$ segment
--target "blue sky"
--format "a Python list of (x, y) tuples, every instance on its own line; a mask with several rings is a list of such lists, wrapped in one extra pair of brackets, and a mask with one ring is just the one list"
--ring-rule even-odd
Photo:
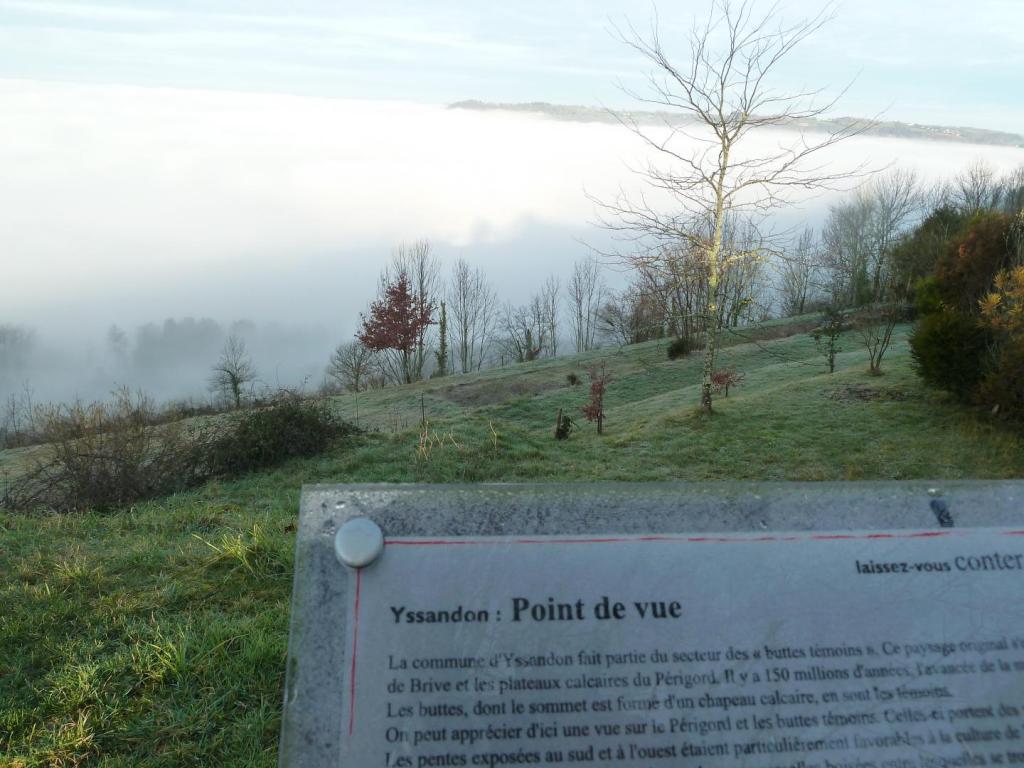
[[(110, 0), (0, 0), (0, 78), (273, 92), (299, 95), (444, 103), (467, 98), (495, 101), (544, 101), (616, 106), (628, 104), (615, 83), (634, 84), (645, 66), (608, 32), (612, 23), (648, 24), (654, 4), (611, 0), (508, 0), (500, 4), (443, 0), (366, 3), (347, 0)], [(992, 128), (1024, 133), (1024, 3), (1019, 0), (848, 0), (838, 6), (837, 17), (790, 57), (781, 73), (780, 86), (830, 85), (837, 89), (856, 78), (839, 112), (870, 116), (884, 110), (888, 119)], [(704, 13), (706, 2), (678, 1), (659, 5), (663, 37), (676, 51), (695, 13)], [(788, 20), (816, 14), (821, 2), (794, 0), (780, 4), (780, 13)]]

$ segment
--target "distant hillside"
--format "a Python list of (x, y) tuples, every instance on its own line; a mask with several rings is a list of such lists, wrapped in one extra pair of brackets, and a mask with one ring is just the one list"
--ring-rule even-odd
[[(909, 139), (920, 139), (989, 145), (1024, 147), (1024, 135), (969, 127), (956, 127), (925, 125), (890, 121), (879, 121), (866, 132), (870, 135)], [(448, 109), (465, 109), (483, 111), (509, 111), (542, 114), (553, 119), (566, 121), (612, 123), (618, 122), (615, 113), (606, 109), (572, 105), (560, 105), (543, 102), (515, 103), (508, 104), (483, 102), (476, 100), (466, 100), (449, 104)], [(693, 121), (683, 114), (661, 111), (616, 111), (619, 115), (634, 120), (640, 124), (661, 124), (680, 125)], [(829, 120), (792, 120), (794, 126), (813, 130), (832, 131), (857, 123), (860, 119), (849, 117), (839, 117)]]

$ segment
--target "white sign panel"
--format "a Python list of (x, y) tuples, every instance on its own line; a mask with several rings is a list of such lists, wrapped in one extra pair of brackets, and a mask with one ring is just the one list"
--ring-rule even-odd
[(422, 768), (434, 766), (589, 765), (785, 768), (951, 768), (955, 766), (1024, 765), (1024, 531), (1000, 529), (839, 533), (388, 539), (382, 557), (349, 580), (341, 765)]

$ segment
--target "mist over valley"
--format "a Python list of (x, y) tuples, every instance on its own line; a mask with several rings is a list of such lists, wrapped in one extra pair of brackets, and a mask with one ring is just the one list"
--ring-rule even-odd
[[(594, 202), (640, 187), (635, 171), (651, 159), (633, 134), (609, 121), (559, 120), (535, 111), (171, 89), (7, 81), (0, 82), (7, 117), (0, 125), (3, 265), (0, 322), (26, 331), (26, 343), (0, 360), (0, 400), (29, 390), (37, 400), (102, 399), (116, 386), (144, 389), (158, 399), (209, 398), (208, 373), (229, 333), (244, 337), (263, 386), (316, 388), (334, 346), (351, 338), (376, 291), (380, 271), (398, 245), (427, 239), (446, 273), (458, 258), (483, 271), (503, 302), (522, 303), (551, 275), (565, 281), (575, 261), (628, 248), (599, 226)], [(927, 183), (950, 178), (973, 163), (984, 162), (1001, 174), (1024, 164), (1022, 148), (866, 134), (845, 142), (826, 158), (831, 167), (914, 168)], [(802, 199), (772, 215), (771, 228), (783, 234), (821, 225), (830, 206), (860, 183), (854, 179), (845, 189)], [(787, 130), (752, 133), (746, 151), (756, 154), (792, 136)], [(614, 260), (605, 259), (604, 279), (610, 288), (621, 288), (628, 278)]]

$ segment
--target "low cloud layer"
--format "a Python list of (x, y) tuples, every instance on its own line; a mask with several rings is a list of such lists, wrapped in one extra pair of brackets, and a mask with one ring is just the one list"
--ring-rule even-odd
[[(564, 123), (533, 115), (476, 112), (400, 102), (372, 102), (271, 95), (0, 81), (5, 118), (0, 124), (0, 261), (0, 321), (34, 326), (43, 347), (72, 350), (102, 345), (106, 329), (114, 323), (128, 329), (170, 317), (209, 317), (225, 325), (236, 319), (314, 330), (319, 341), (306, 353), (312, 366), (318, 349), (351, 334), (359, 314), (373, 294), (377, 273), (397, 243), (427, 237), (445, 262), (460, 256), (485, 269), (506, 299), (520, 301), (549, 274), (567, 275), (574, 261), (607, 244), (608, 234), (592, 225), (596, 214), (584, 191), (606, 199), (637, 182), (629, 169), (647, 160), (635, 137), (615, 125)], [(839, 166), (903, 164), (931, 178), (949, 177), (980, 157), (1002, 171), (1024, 164), (1022, 149), (859, 137), (846, 143), (827, 160)], [(830, 199), (826, 195), (780, 217), (781, 224), (819, 223)], [(752, 152), (778, 144), (781, 133), (751, 136)], [(70, 379), (57, 389), (74, 392), (81, 383)]]

